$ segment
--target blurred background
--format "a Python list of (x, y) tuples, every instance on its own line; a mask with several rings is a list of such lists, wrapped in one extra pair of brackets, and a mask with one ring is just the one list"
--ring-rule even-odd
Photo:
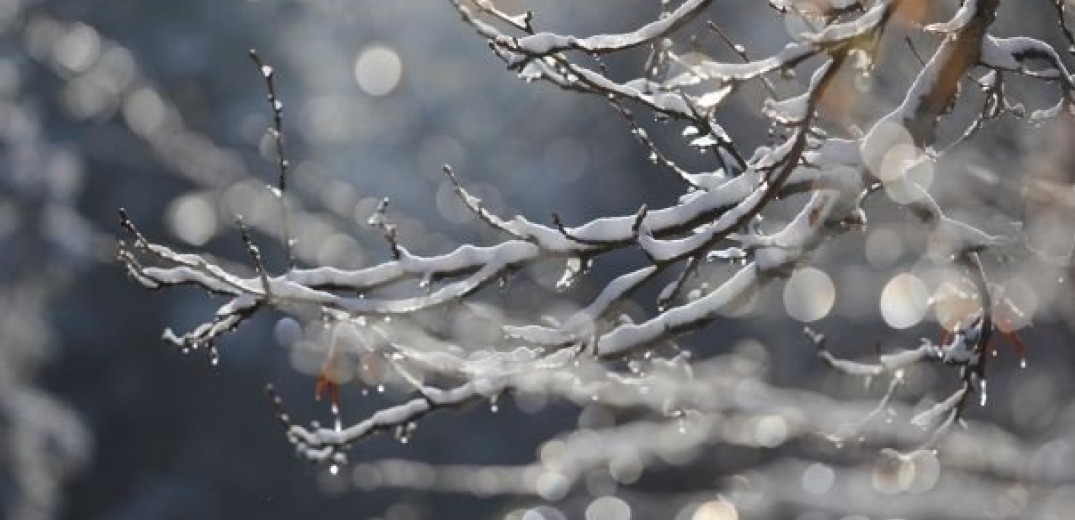
[[(380, 235), (365, 224), (381, 197), (388, 197), (403, 244), (418, 253), (442, 252), (462, 242), (488, 242), (493, 236), (458, 203), (440, 168), (446, 162), (492, 209), (546, 223), (555, 211), (568, 223), (670, 204), (683, 188), (651, 165), (615, 111), (602, 101), (522, 82), (509, 73), (447, 3), (424, 0), (189, 0), (184, 2), (0, 0), (0, 517), (15, 519), (426, 518), (531, 518), (580, 517), (620, 520), (615, 506), (588, 507), (617, 489), (600, 478), (549, 509), (529, 510), (539, 499), (385, 489), (359, 471), (333, 476), (294, 457), (262, 389), (272, 381), (298, 418), (327, 418), (325, 405), (312, 400), (314, 376), (294, 339), (294, 322), (261, 314), (222, 342), (220, 365), (164, 347), (159, 336), (167, 326), (182, 331), (205, 320), (220, 302), (192, 289), (148, 294), (114, 261), (118, 208), (125, 208), (146, 235), (186, 250), (206, 250), (240, 264), (246, 257), (232, 218), (242, 213), (273, 267), (282, 266), (277, 209), (265, 187), (276, 175), (263, 81), (246, 54), (251, 47), (275, 67), (283, 101), (299, 264), (362, 267), (389, 257)], [(1069, 116), (1035, 126), (1008, 118), (989, 126), (980, 139), (955, 150), (923, 180), (954, 215), (980, 223), (990, 232), (1026, 237), (1017, 252), (988, 258), (990, 273), (1022, 311), (1015, 324), (1029, 350), (1027, 369), (1005, 348), (992, 368), (991, 403), (970, 413), (1008, 431), (1021, 449), (1014, 465), (973, 477), (1004, 482), (995, 496), (977, 497), (990, 518), (1022, 518), (1075, 510), (1075, 408), (1071, 406), (1075, 304), (1071, 267), (1075, 128)], [(681, 342), (701, 357), (737, 351), (757, 365), (760, 377), (771, 384), (854, 398), (877, 398), (882, 390), (825, 370), (802, 335), (802, 321), (830, 334), (831, 349), (849, 357), (870, 356), (876, 343), (906, 347), (939, 334), (937, 292), (951, 273), (926, 259), (926, 237), (894, 201), (871, 207), (869, 231), (835, 240), (786, 283), (774, 284), (747, 309)], [(397, 457), (432, 464), (519, 464), (531, 462), (549, 437), (593, 419), (594, 407), (505, 402), (496, 411), (481, 407), (429, 417), (407, 445), (382, 435), (353, 448), (353, 462)], [(729, 490), (723, 477), (788, 455), (776, 449), (761, 456), (730, 453), (642, 478), (628, 502), (638, 518), (729, 519), (697, 505)], [(497, 2), (510, 13), (533, 8), (538, 28), (578, 34), (626, 30), (654, 19), (660, 8), (653, 0)], [(882, 52), (874, 82), (848, 77), (842, 97), (828, 100), (833, 121), (863, 127), (896, 103), (920, 65), (899, 39)], [(727, 1), (710, 15), (757, 57), (781, 48), (798, 22), (776, 16), (759, 1)], [(751, 518), (847, 519), (856, 505), (829, 496), (833, 471), (808, 465), (801, 488)], [(1034, 35), (1063, 47), (1050, 2), (1005, 2), (996, 33)], [(767, 125), (756, 113), (764, 94), (759, 88), (724, 110), (721, 120), (746, 151), (766, 141)], [(713, 167), (675, 139), (681, 129), (639, 116), (656, 138), (694, 168)], [(922, 370), (905, 399), (940, 398), (955, 385), (948, 372)], [(1032, 110), (1052, 105), (1056, 86), (1013, 81), (1008, 88)], [(347, 417), (361, 417), (399, 396), (346, 393), (342, 397)], [(902, 22), (946, 18), (955, 2), (908, 2)], [(735, 54), (699, 29), (700, 41), (675, 44), (731, 61)], [(613, 74), (628, 78), (646, 59), (644, 52), (608, 62)], [(602, 266), (570, 298), (583, 303), (616, 266)], [(952, 117), (965, 123), (983, 96), (968, 86), (969, 109)], [(792, 95), (806, 79), (782, 78), (777, 90)], [(953, 495), (930, 494), (937, 479), (917, 499), (942, 504)], [(1048, 484), (1019, 484), (1028, 474)]]

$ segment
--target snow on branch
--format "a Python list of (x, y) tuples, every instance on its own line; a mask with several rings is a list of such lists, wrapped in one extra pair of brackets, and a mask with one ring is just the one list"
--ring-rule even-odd
[[(179, 252), (146, 238), (124, 214), (120, 219), (130, 238), (121, 244), (119, 256), (132, 278), (150, 290), (192, 285), (230, 298), (209, 320), (182, 336), (166, 331), (165, 339), (185, 350), (209, 345), (262, 309), (274, 309), (311, 322), (331, 336), (325, 367), (358, 357), (378, 359), (385, 371), (381, 378), (405, 398), (349, 425), (340, 419), (333, 370), (322, 369), (317, 388), (332, 384), (335, 426), (299, 425), (284, 411), (282, 397), (272, 394), (288, 438), (304, 458), (341, 465), (350, 446), (377, 432), (394, 431), (405, 439), (430, 412), (498, 399), (501, 394), (538, 394), (582, 405), (591, 402), (642, 413), (647, 419), (591, 432), (608, 450), (575, 449), (581, 432), (565, 434), (560, 462), (496, 469), (504, 485), (490, 492), (554, 495), (544, 474), (555, 469), (555, 487), (566, 493), (593, 467), (616, 464), (617, 454), (629, 449), (640, 473), (668, 449), (692, 450), (711, 444), (748, 444), (772, 449), (800, 436), (822, 435), (841, 443), (859, 437), (876, 448), (897, 444), (903, 457), (944, 445), (951, 426), (964, 421), (971, 394), (985, 402), (987, 360), (995, 327), (993, 288), (979, 255), (1014, 244), (956, 219), (915, 179), (916, 168), (935, 165), (948, 150), (938, 144), (938, 124), (961, 100), (961, 84), (968, 77), (987, 94), (981, 112), (954, 144), (970, 141), (987, 122), (1019, 111), (1006, 97), (1002, 73), (1018, 73), (1063, 85), (1063, 99), (1070, 103), (1073, 80), (1060, 55), (1045, 42), (1025, 37), (998, 38), (989, 34), (1000, 0), (967, 0), (950, 19), (914, 30), (944, 35), (896, 106), (861, 132), (828, 113), (848, 74), (874, 74), (873, 59), (903, 1), (770, 1), (774, 10), (790, 15), (810, 6), (822, 13), (820, 24), (769, 56), (753, 60), (718, 28), (714, 29), (742, 60), (730, 63), (680, 49), (681, 31), (713, 8), (708, 0), (687, 0), (634, 31), (583, 37), (539, 31), (532, 13), (512, 14), (486, 0), (450, 0), (461, 17), (520, 78), (607, 99), (655, 165), (671, 170), (684, 183), (677, 203), (570, 225), (554, 212), (552, 226), (534, 222), (524, 215), (498, 215), (467, 187), (466, 174), (445, 166), (444, 172), (461, 203), (500, 238), (490, 245), (464, 244), (438, 255), (414, 254), (397, 231), (384, 199), (367, 223), (388, 242), (388, 260), (352, 270), (292, 264), (281, 274), (268, 274), (253, 241), (239, 225), (255, 273), (222, 267), (205, 254)], [(883, 191), (910, 213), (930, 240), (923, 256), (960, 272), (979, 308), (957, 320), (947, 338), (865, 361), (842, 359), (830, 351), (823, 334), (807, 330), (819, 358), (835, 373), (890, 381), (878, 405), (844, 407), (821, 396), (783, 390), (761, 383), (757, 373), (735, 379), (690, 352), (677, 345), (685, 335), (721, 320), (803, 266), (833, 238), (866, 228), (871, 199)], [(543, 317), (556, 302), (535, 295), (527, 313), (505, 308), (489, 320), (493, 333), (473, 336), (442, 324), (467, 319), (505, 279), (538, 265), (563, 269), (556, 288), (566, 294), (598, 262), (624, 251), (640, 252), (645, 262), (614, 273), (595, 296), (561, 321)], [(770, 128), (771, 141), (746, 152), (716, 120), (717, 114), (751, 81), (763, 82), (769, 95), (755, 110)], [(639, 106), (666, 123), (683, 124), (685, 145), (714, 152), (712, 165), (694, 171), (678, 164), (645, 133), (644, 122), (627, 107)], [(956, 390), (923, 410), (900, 403), (907, 370), (928, 362), (954, 374)], [(651, 50), (645, 70), (631, 80), (613, 79), (599, 56), (628, 55), (641, 46)], [(286, 172), (280, 107), (269, 66), (259, 62), (273, 110), (281, 205)], [(779, 422), (780, 439), (729, 434), (727, 422), (764, 420)], [(809, 71), (809, 82), (790, 87), (772, 74), (791, 75), (796, 69)], [(742, 379), (752, 379), (758, 396), (742, 399)], [(437, 476), (419, 487), (459, 486)], [(874, 420), (890, 412), (903, 418), (895, 424)], [(887, 160), (898, 146), (907, 151), (904, 161)], [(659, 293), (655, 301), (635, 306), (638, 296)], [(669, 430), (688, 432), (668, 447)], [(820, 414), (802, 414), (802, 399)], [(1028, 69), (1030, 61), (1045, 62), (1047, 69)], [(382, 462), (382, 474), (398, 462)]]

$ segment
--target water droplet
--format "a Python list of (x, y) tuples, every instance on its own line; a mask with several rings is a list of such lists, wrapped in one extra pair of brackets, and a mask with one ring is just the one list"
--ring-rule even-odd
[(331, 412), (334, 417), (334, 431), (338, 432), (342, 431), (342, 424), (339, 407), (337, 403), (333, 402), (331, 405)]
[(984, 407), (987, 403), (988, 399), (987, 392), (987, 380), (982, 380), (980, 384), (980, 406)]
[(740, 54), (745, 54), (746, 50), (745, 46), (741, 44), (735, 44), (734, 47), (735, 51)]
[(1026, 358), (1021, 358), (1019, 364), (1021, 369), (1025, 369), (1027, 367), (1027, 363)]
[(378, 384), (380, 385), (377, 385), (376, 389), (378, 393), (384, 393), (385, 391), (385, 386), (382, 384)]
[(338, 474), (339, 472), (339, 468), (336, 464), (332, 464), (329, 469), (330, 474), (334, 476)]

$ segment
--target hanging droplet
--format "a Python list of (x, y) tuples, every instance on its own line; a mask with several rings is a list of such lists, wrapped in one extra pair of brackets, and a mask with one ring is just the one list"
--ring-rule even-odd
[(334, 476), (338, 475), (339, 471), (339, 467), (335, 464), (331, 464), (333, 465), (330, 465), (329, 470), (330, 474)]
[(987, 392), (987, 381), (983, 379), (980, 384), (980, 406), (984, 407), (987, 403), (988, 399)]
[(220, 361), (220, 357), (218, 349), (215, 345), (210, 345), (208, 350), (209, 356), (210, 365), (214, 367), (218, 366)]
[(338, 432), (342, 431), (342, 422), (339, 407), (337, 403), (333, 402), (331, 405), (331, 412), (334, 418), (334, 431)]
[(1025, 369), (1027, 367), (1027, 363), (1026, 358), (1021, 358), (1020, 361), (1019, 365), (1021, 369)]
[(378, 393), (384, 393), (385, 391), (385, 386), (384, 384), (381, 384), (377, 385), (376, 389)]

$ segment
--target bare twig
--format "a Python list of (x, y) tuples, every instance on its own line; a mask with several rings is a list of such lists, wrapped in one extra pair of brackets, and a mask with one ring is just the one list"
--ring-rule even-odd
[(287, 184), (287, 175), (289, 167), (289, 162), (286, 157), (284, 146), (283, 121), (283, 102), (278, 98), (275, 82), (275, 69), (270, 65), (263, 63), (256, 50), (251, 49), (248, 55), (257, 67), (265, 83), (266, 97), (273, 115), (273, 126), (270, 131), (274, 141), (278, 171), (277, 185), (272, 191), (279, 202), (283, 229), (283, 240), (288, 268), (290, 270), (295, 268), (295, 260), (293, 252), (293, 240), (288, 209), (286, 204)]

